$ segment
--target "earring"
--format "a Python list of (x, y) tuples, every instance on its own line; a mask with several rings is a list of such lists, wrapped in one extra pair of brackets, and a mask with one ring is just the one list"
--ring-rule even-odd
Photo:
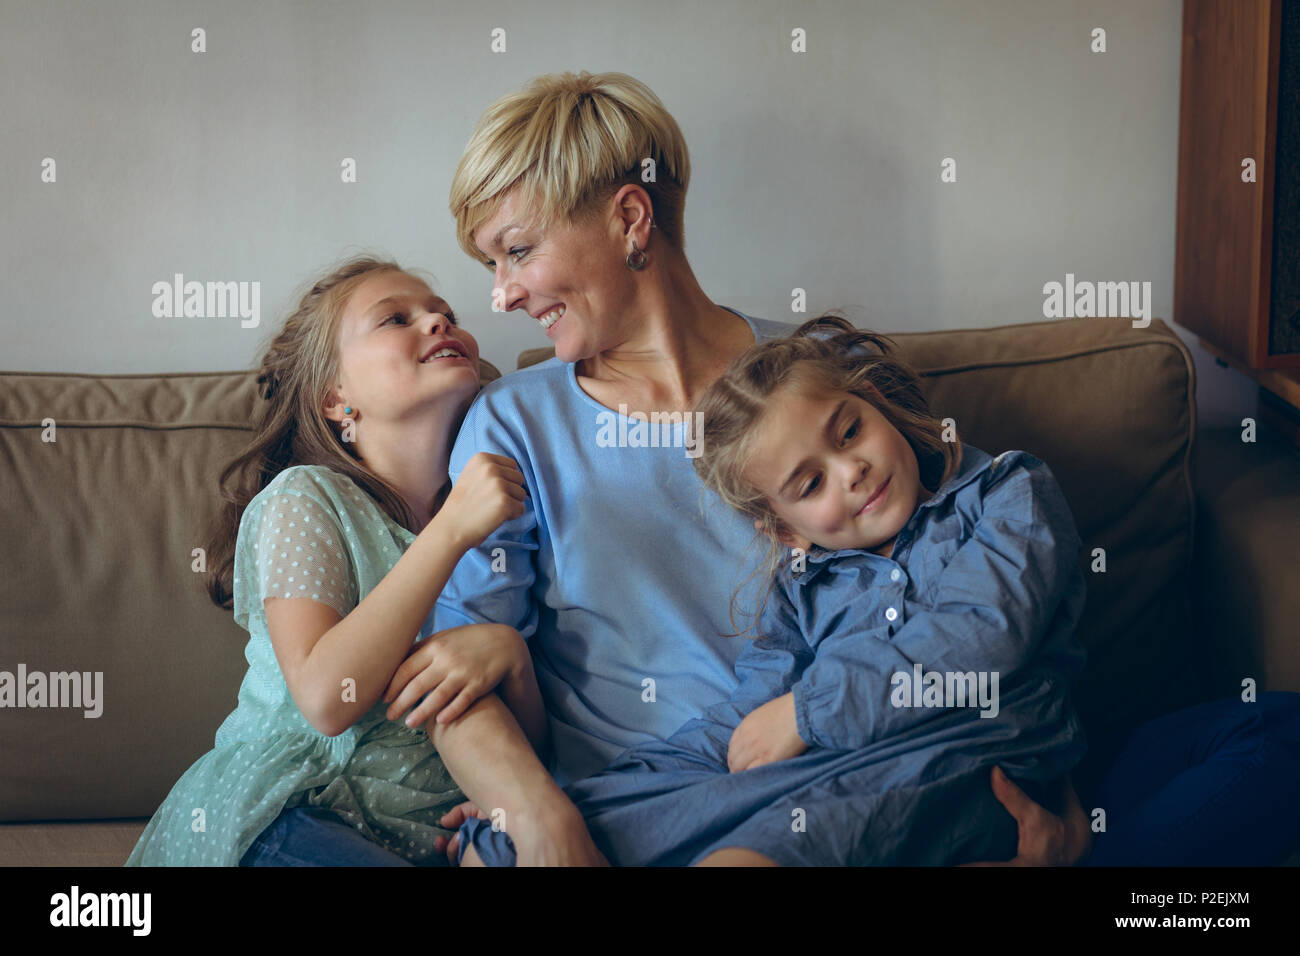
[(645, 252), (638, 249), (634, 240), (632, 252), (628, 254), (626, 261), (627, 267), (635, 272), (644, 269), (647, 259)]
[(344, 415), (351, 416), (353, 412), (352, 406), (346, 406), (344, 410)]
[[(632, 252), (628, 254), (626, 261), (628, 268), (634, 271), (639, 271), (644, 268), (647, 260), (646, 253), (638, 248), (634, 239)], [(656, 226), (651, 216), (650, 223), (650, 228), (655, 230)]]

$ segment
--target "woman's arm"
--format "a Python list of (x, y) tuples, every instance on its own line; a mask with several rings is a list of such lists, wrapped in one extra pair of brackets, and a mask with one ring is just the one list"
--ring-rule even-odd
[(499, 695), (511, 712), (542, 761), (549, 764), (551, 756), (551, 739), (549, 723), (529, 656), (526, 671), (508, 676), (498, 689)]
[(493, 394), (483, 393), (469, 409), (453, 447), (448, 466), (454, 489), (465, 480), (464, 470), (473, 456), (481, 452), (502, 455), (518, 463), (528, 493), (521, 513), (500, 524), (478, 544), (467, 551), (439, 595), (434, 610), (436, 627), (439, 631), (474, 623), (498, 623), (512, 626), (528, 641), (537, 628), (538, 612), (533, 589), (536, 580), (534, 556), (542, 546), (539, 533), (541, 499), (545, 490), (538, 487), (531, 458), (533, 452), (519, 423), (502, 420), (510, 415), (510, 409), (497, 410)]
[(494, 693), (476, 700), (463, 714), (445, 725), (431, 719), (425, 727), (445, 765), (465, 794), (488, 818), (507, 832), (516, 846), (519, 865), (607, 865), (591, 840), (579, 811), (552, 779), (505, 703)]
[[(591, 842), (579, 812), (559, 788), (529, 743), (549, 752), (549, 725), (529, 658), (528, 676), (521, 671), (444, 725), (431, 718), (426, 724), (429, 735), (464, 793), (487, 815), (500, 808), (523, 865), (531, 863), (587, 865), (605, 862)], [(486, 452), (507, 456), (518, 463), (528, 492), (521, 514), (504, 522), (461, 559), (433, 609), (438, 630), (492, 622), (513, 627), (526, 641), (535, 633), (539, 617), (535, 593), (535, 555), (543, 545), (540, 531), (543, 490), (537, 486), (525, 430), (508, 407), (499, 410), (494, 403), (502, 396), (484, 392), (469, 409), (449, 459), (449, 472), (455, 484), (464, 481), (463, 468), (474, 453)]]
[(382, 699), (390, 703), (385, 716), (394, 721), (409, 710), (406, 720), (407, 726), (418, 726), (431, 718), (444, 725), (462, 714), (475, 701), (495, 690), (501, 696), (542, 758), (548, 760), (549, 726), (541, 699), (529, 650), (519, 633), (505, 624), (470, 624), (442, 631), (416, 644), (394, 675)]

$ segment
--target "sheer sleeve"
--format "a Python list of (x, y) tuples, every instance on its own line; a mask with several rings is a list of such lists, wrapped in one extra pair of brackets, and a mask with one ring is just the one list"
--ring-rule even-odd
[(249, 504), (242, 521), (236, 559), (235, 602), (236, 621), (246, 628), (249, 615), (262, 612), (262, 602), (269, 598), (295, 598), (319, 601), (334, 609), (343, 618), (358, 604), (356, 578), (334, 503), (318, 484), (321, 478), (304, 468), (289, 469)]

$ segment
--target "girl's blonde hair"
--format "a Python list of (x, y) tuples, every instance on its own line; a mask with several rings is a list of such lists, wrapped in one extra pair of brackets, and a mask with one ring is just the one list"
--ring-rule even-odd
[[(494, 101), (479, 120), (453, 177), (449, 200), (460, 246), (470, 257), (487, 264), (472, 238), (494, 213), (506, 194), (519, 185), (525, 216), (544, 230), (557, 223), (582, 224), (593, 220), (604, 202), (625, 184), (637, 184), (650, 195), (655, 225), (666, 240), (684, 252), (683, 215), (691, 168), (687, 148), (678, 124), (647, 85), (624, 73), (582, 73), (545, 74), (530, 81), (524, 89)], [(654, 160), (654, 181), (642, 181), (643, 161)]]
[(371, 496), (385, 513), (404, 527), (413, 528), (414, 517), (400, 494), (358, 461), (352, 443), (343, 441), (339, 425), (324, 417), (323, 404), (339, 370), (338, 342), (342, 316), (351, 293), (368, 277), (382, 272), (400, 272), (424, 280), (423, 276), (386, 259), (362, 255), (347, 260), (310, 285), (262, 357), (257, 377), (260, 397), (252, 442), (221, 471), (218, 481), (222, 504), (210, 527), (207, 546), (209, 568), (205, 582), (212, 601), (223, 609), (233, 607), (233, 566), (240, 522), (246, 506), (277, 474), (294, 465), (324, 465), (347, 476)]
[[(757, 521), (770, 549), (755, 575), (764, 574), (770, 583), (752, 617), (751, 629), (763, 612), (785, 550), (778, 539), (791, 531), (772, 509), (766, 497), (746, 476), (759, 423), (775, 394), (789, 386), (806, 396), (850, 393), (871, 404), (903, 435), (917, 458), (922, 486), (936, 490), (959, 469), (962, 455), (961, 442), (943, 440), (943, 424), (932, 415), (916, 371), (893, 355), (896, 345), (884, 335), (856, 329), (842, 316), (827, 314), (804, 323), (787, 337), (757, 344), (738, 357), (701, 397), (694, 408), (700, 415), (702, 453), (693, 461), (700, 480), (745, 517)], [(734, 629), (738, 590), (731, 600), (731, 621)]]

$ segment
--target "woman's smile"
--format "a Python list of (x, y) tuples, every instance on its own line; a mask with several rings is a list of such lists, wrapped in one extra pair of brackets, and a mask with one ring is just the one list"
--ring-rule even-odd
[(534, 317), (538, 319), (544, 331), (550, 336), (552, 329), (566, 313), (567, 309), (563, 302), (558, 305), (548, 308), (545, 312)]

